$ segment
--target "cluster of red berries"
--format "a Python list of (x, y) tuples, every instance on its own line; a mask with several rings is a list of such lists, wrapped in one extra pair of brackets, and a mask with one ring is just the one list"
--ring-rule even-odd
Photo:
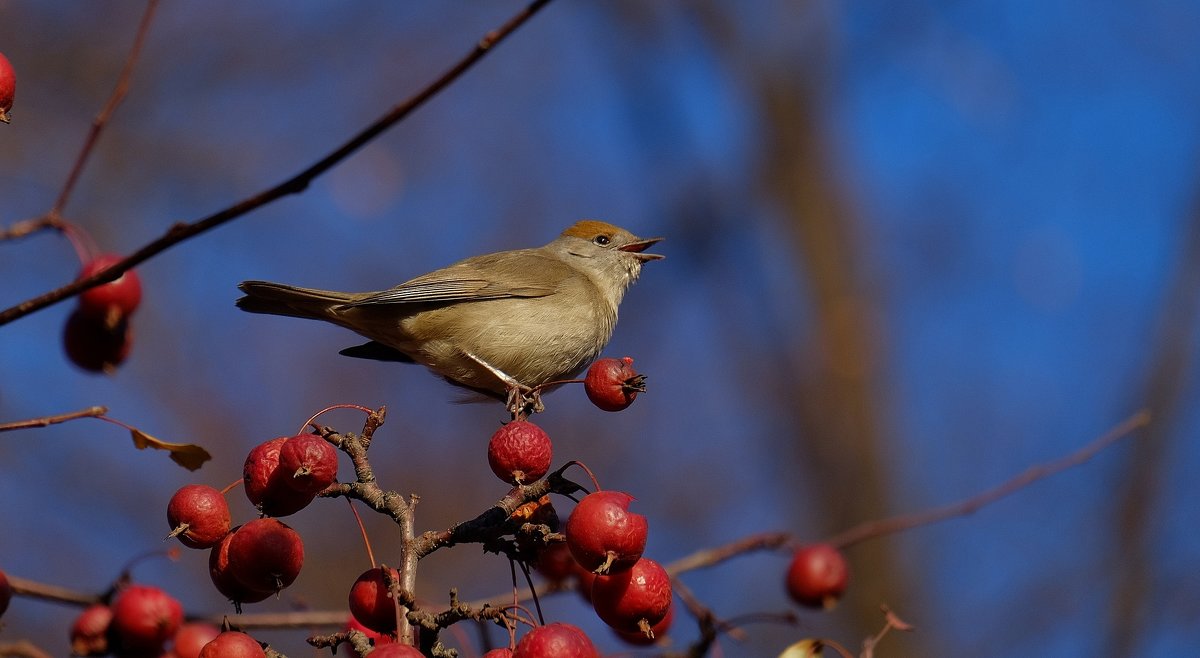
[(119, 589), (110, 604), (98, 603), (84, 609), (75, 620), (70, 630), (71, 654), (77, 656), (98, 656), (113, 655), (119, 658), (142, 658), (148, 656), (168, 656), (172, 658), (265, 658), (265, 651), (259, 643), (243, 633), (235, 631), (224, 631), (210, 624), (197, 622), (183, 623), (182, 607), (177, 600), (156, 587), (133, 584)]
[[(140, 280), (134, 270), (128, 270), (116, 279), (89, 289), (79, 295), (77, 307), (68, 319), (64, 329), (64, 348), (71, 361), (81, 368), (95, 372), (111, 372), (127, 358), (132, 344), (131, 317), (140, 304), (142, 295)], [(85, 263), (77, 278), (84, 278), (95, 274), (122, 260), (120, 256), (105, 254), (97, 257)]]
[(313, 501), (318, 493), (337, 480), (337, 451), (321, 437), (312, 433), (269, 440), (251, 450), (243, 467), (243, 484), (248, 499), (266, 516), (232, 528), (231, 515), (223, 493), (207, 485), (187, 485), (177, 491), (168, 504), (167, 515), (172, 534), (187, 547), (210, 550), (209, 566), (212, 582), (222, 594), (237, 604), (262, 601), (292, 584), (302, 568), (304, 555), (303, 543), (298, 533), (274, 517), (295, 513)]

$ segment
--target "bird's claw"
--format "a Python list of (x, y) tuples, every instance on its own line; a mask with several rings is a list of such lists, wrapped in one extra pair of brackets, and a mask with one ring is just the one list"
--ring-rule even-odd
[(533, 414), (542, 412), (544, 408), (539, 389), (530, 387), (513, 381), (507, 385), (506, 407), (514, 419), (525, 418)]

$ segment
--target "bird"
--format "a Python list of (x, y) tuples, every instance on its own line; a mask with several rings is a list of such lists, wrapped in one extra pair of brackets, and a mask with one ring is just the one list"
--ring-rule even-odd
[(587, 219), (576, 222), (545, 246), (473, 256), (378, 292), (336, 292), (250, 279), (238, 285), (243, 294), (235, 303), (243, 311), (326, 321), (353, 331), (369, 340), (339, 353), (353, 357), (420, 364), (454, 385), (506, 403), (515, 416), (522, 410), (541, 411), (540, 391), (577, 375), (598, 357), (611, 338), (624, 294), (640, 275), (643, 264), (664, 257), (645, 251), (663, 238), (640, 238), (625, 229), (603, 221)]

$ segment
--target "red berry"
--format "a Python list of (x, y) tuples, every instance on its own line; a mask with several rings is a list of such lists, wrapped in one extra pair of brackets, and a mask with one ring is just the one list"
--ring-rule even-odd
[(599, 658), (600, 655), (588, 637), (578, 627), (565, 623), (553, 623), (534, 628), (527, 633), (517, 645), (512, 654), (513, 658)]
[(132, 343), (132, 331), (127, 320), (123, 320), (112, 326), (107, 325), (103, 319), (92, 318), (77, 310), (68, 317), (63, 334), (64, 348), (70, 360), (83, 370), (111, 374), (128, 356)]
[(640, 630), (633, 632), (624, 631), (613, 629), (618, 637), (627, 643), (638, 646), (646, 646), (654, 643), (664, 636), (668, 632), (673, 621), (674, 612), (674, 607), (672, 604), (668, 609), (666, 616), (660, 621), (652, 626), (650, 636)]
[(0, 570), (0, 616), (2, 616), (9, 606), (13, 593), (12, 588), (5, 573)]
[(316, 494), (336, 481), (337, 471), (337, 450), (328, 442), (316, 434), (302, 434), (288, 439), (280, 446), (278, 473), (281, 482), (290, 488), (309, 494)]
[[(396, 630), (396, 608), (382, 568), (378, 567), (368, 570), (359, 576), (351, 588), (349, 595), (349, 606), (352, 616), (364, 626), (379, 633), (390, 633)], [(391, 578), (398, 582), (399, 575), (395, 569), (389, 569)]]
[(14, 101), (16, 77), (15, 72), (11, 64), (4, 54), (0, 52), (0, 120), (7, 124), (10, 120), (8, 113), (11, 109)]
[(527, 421), (513, 421), (501, 427), (491, 438), (488, 449), (488, 460), (492, 471), (502, 480), (514, 485), (531, 483), (543, 477), (550, 469), (552, 458), (552, 445), (549, 437), (539, 426)]
[(832, 608), (846, 589), (849, 576), (849, 569), (843, 554), (830, 544), (814, 544), (799, 548), (794, 554), (787, 572), (786, 581), (788, 593), (794, 601), (804, 606)]
[(592, 587), (592, 597), (593, 606), (599, 617), (617, 631), (646, 633), (664, 619), (671, 605), (672, 593), (669, 575), (658, 563), (648, 558), (642, 558), (630, 569), (609, 575), (597, 577)]
[(244, 489), (248, 499), (266, 515), (279, 517), (292, 514), (306, 507), (315, 498), (315, 493), (300, 491), (291, 487), (286, 481), (292, 479), (290, 474), (285, 475), (279, 468), (282, 447), (290, 437), (279, 437), (260, 444), (250, 451), (245, 462), (243, 471)]
[(397, 643), (375, 648), (369, 655), (373, 658), (424, 658), (424, 654), (414, 647), (407, 645)]
[(645, 392), (645, 375), (639, 375), (633, 367), (633, 360), (630, 356), (621, 359), (607, 358), (598, 360), (589, 367), (584, 382), (585, 392), (594, 405), (603, 410), (613, 412), (620, 411), (631, 405), (639, 392)]
[(482, 658), (512, 658), (513, 654), (513, 650), (508, 648), (496, 648), (498, 649), (493, 649), (483, 654)]
[[(140, 304), (142, 295), (140, 280), (135, 271), (130, 269), (114, 280), (86, 290), (78, 296), (78, 312), (98, 320), (106, 320), (110, 325), (127, 318), (134, 313)], [(91, 276), (123, 260), (123, 257), (112, 254), (105, 254), (85, 263), (76, 279), (80, 279)]]
[(627, 493), (616, 491), (598, 491), (584, 497), (573, 510), (565, 526), (566, 542), (577, 562), (587, 570), (602, 574), (628, 569), (640, 558), (645, 547), (648, 529), (647, 521), (644, 516), (629, 512), (629, 505), (635, 499)]
[(302, 568), (304, 555), (303, 544), (298, 534), (287, 525), (273, 518), (262, 518), (248, 522), (234, 533), (228, 547), (228, 561), (231, 572), (238, 581), (254, 590), (276, 592), (292, 584)]
[(229, 630), (221, 633), (202, 648), (199, 654), (199, 658), (265, 658), (266, 654), (261, 645), (250, 636), (242, 632)]
[(178, 601), (158, 588), (149, 586), (131, 585), (118, 594), (112, 605), (112, 618), (110, 626), (111, 641), (119, 654), (142, 653), (156, 653), (161, 651), (167, 641), (174, 636), (182, 622), (183, 614), (182, 607)]
[(396, 641), (395, 635), (377, 632), (368, 628), (352, 616), (350, 616), (345, 628), (346, 631), (354, 630), (362, 633), (372, 640), (375, 647), (393, 643)]
[(93, 604), (81, 612), (74, 621), (70, 629), (71, 655), (80, 656), (101, 656), (109, 653), (108, 631), (113, 615), (110, 607), (102, 604)]
[(196, 622), (189, 622), (182, 625), (175, 635), (171, 654), (173, 658), (199, 658), (203, 647), (221, 634), (221, 630), (212, 624)]
[(167, 509), (167, 519), (174, 535), (186, 546), (193, 548), (209, 548), (215, 545), (229, 532), (231, 525), (231, 516), (225, 497), (217, 489), (204, 485), (186, 485), (178, 490), (169, 501)]
[(224, 596), (238, 605), (242, 603), (254, 603), (264, 600), (274, 593), (270, 590), (254, 589), (241, 582), (234, 574), (229, 561), (229, 548), (233, 538), (242, 526), (238, 526), (229, 533), (215, 546), (210, 550), (209, 565), (210, 578), (217, 590)]

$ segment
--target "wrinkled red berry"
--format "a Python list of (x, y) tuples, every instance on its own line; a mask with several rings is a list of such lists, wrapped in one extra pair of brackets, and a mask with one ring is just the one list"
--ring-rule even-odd
[(180, 603), (157, 587), (132, 585), (118, 593), (112, 604), (112, 619), (110, 625), (110, 639), (118, 654), (145, 653), (161, 652), (167, 641), (174, 636), (182, 622), (183, 612)]
[(543, 477), (550, 469), (552, 458), (552, 445), (549, 437), (539, 426), (527, 421), (513, 421), (501, 427), (491, 438), (488, 449), (488, 461), (493, 473), (502, 480), (514, 485), (531, 483)]
[(178, 490), (169, 501), (167, 509), (167, 519), (173, 534), (186, 546), (193, 548), (209, 548), (215, 545), (229, 532), (231, 525), (231, 516), (225, 497), (215, 488), (204, 485), (186, 485)]
[[(110, 326), (127, 318), (135, 312), (140, 304), (142, 295), (140, 280), (135, 271), (131, 268), (112, 281), (98, 285), (81, 293), (78, 298), (78, 312), (97, 320), (106, 321)], [(91, 276), (123, 260), (123, 257), (112, 254), (103, 254), (84, 264), (76, 279), (80, 279)]]
[(229, 561), (229, 548), (235, 534), (241, 529), (240, 525), (229, 533), (215, 546), (210, 550), (209, 565), (210, 578), (217, 590), (224, 596), (238, 605), (245, 603), (254, 603), (264, 600), (274, 594), (272, 590), (255, 589), (241, 582), (234, 574)]
[(302, 434), (287, 439), (279, 449), (279, 476), (282, 483), (295, 490), (311, 494), (318, 493), (336, 481), (337, 473), (337, 450), (327, 441), (316, 434)]
[(110, 607), (102, 604), (93, 604), (82, 611), (73, 622), (70, 631), (71, 655), (80, 656), (101, 656), (109, 653), (108, 631), (113, 615)]
[(15, 93), (15, 87), (16, 79), (15, 72), (9, 60), (5, 57), (3, 53), (0, 53), (0, 121), (8, 123), (10, 120), (9, 112), (13, 106)]
[(508, 648), (498, 648), (487, 651), (481, 658), (512, 658), (513, 654), (513, 650)]
[(513, 658), (599, 658), (599, 654), (589, 638), (577, 627), (570, 624), (556, 622), (534, 628), (527, 633), (517, 645), (513, 653)]
[(633, 367), (633, 360), (630, 356), (619, 359), (613, 358), (599, 359), (589, 367), (584, 382), (585, 392), (594, 405), (603, 410), (613, 412), (620, 411), (631, 405), (638, 393), (645, 392), (645, 375), (639, 375)]
[(170, 658), (199, 658), (203, 647), (221, 634), (221, 630), (212, 624), (197, 622), (189, 622), (182, 625), (175, 635)]
[(265, 658), (266, 654), (261, 645), (250, 636), (242, 632), (229, 630), (221, 633), (201, 649), (199, 658)]
[[(396, 607), (381, 566), (366, 571), (357, 578), (349, 593), (349, 607), (354, 619), (367, 628), (379, 633), (390, 633), (396, 630)], [(398, 582), (399, 575), (395, 569), (389, 569), (392, 580)]]
[(280, 470), (280, 453), (289, 437), (279, 437), (262, 443), (251, 450), (245, 462), (243, 471), (244, 489), (248, 499), (266, 515), (278, 517), (292, 514), (306, 507), (315, 497), (315, 492), (302, 491), (292, 487), (287, 481), (292, 479), (291, 474)]
[(132, 344), (133, 335), (128, 320), (123, 320), (112, 326), (106, 325), (105, 320), (89, 317), (76, 310), (69, 317), (64, 328), (63, 341), (65, 351), (70, 360), (77, 366), (87, 371), (111, 374), (128, 357)]
[(830, 544), (814, 544), (799, 548), (794, 554), (786, 575), (786, 584), (789, 595), (797, 603), (805, 606), (819, 608), (832, 608), (840, 598), (847, 586), (849, 577), (849, 569), (843, 554)]
[(237, 580), (253, 590), (276, 592), (292, 584), (302, 568), (304, 555), (303, 544), (298, 534), (287, 525), (273, 518), (262, 518), (248, 522), (234, 533), (228, 548), (228, 562), (232, 573)]
[(628, 570), (596, 578), (591, 590), (593, 606), (599, 617), (615, 630), (627, 632), (647, 632), (664, 619), (671, 605), (672, 593), (669, 575), (657, 562), (648, 558), (642, 558)]
[(598, 573), (610, 573), (630, 568), (641, 556), (647, 540), (648, 525), (645, 516), (629, 512), (629, 505), (635, 499), (626, 492), (604, 490), (587, 495), (578, 503), (568, 519), (564, 529), (567, 544), (577, 562), (586, 569)]

